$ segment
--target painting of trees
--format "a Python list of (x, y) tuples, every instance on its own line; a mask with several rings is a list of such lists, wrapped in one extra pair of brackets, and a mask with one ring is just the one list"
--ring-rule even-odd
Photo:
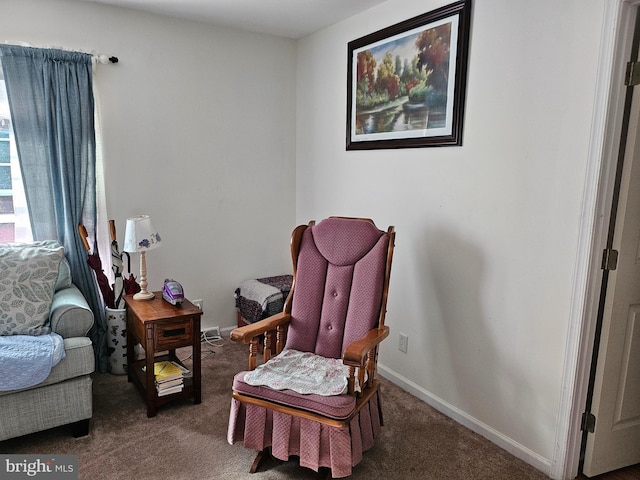
[[(356, 104), (359, 109), (376, 108), (405, 96), (413, 103), (423, 103), (434, 102), (436, 97), (446, 100), (448, 77), (451, 30), (451, 24), (447, 23), (388, 43), (383, 48), (362, 50), (357, 55), (356, 80)], [(412, 49), (407, 49), (407, 45), (412, 45)], [(394, 51), (402, 52), (394, 55)]]
[(461, 138), (470, 25), (471, 0), (457, 0), (456, 2), (349, 42), (347, 129), (347, 149), (392, 148), (461, 144)]

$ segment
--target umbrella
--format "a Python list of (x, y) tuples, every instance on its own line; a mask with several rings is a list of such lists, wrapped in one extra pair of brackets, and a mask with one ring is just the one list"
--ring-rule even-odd
[(114, 295), (109, 283), (109, 281), (102, 268), (102, 264), (98, 252), (89, 253), (91, 249), (87, 240), (88, 235), (85, 226), (79, 223), (78, 230), (83, 244), (88, 253), (87, 262), (94, 271), (101, 294), (106, 307), (114, 308)]
[(122, 255), (119, 251), (116, 235), (115, 223), (114, 220), (109, 220), (110, 235), (111, 241), (111, 249), (112, 271), (113, 269), (115, 279), (113, 288), (114, 302), (115, 308), (120, 309), (125, 307), (123, 296), (123, 290), (124, 288), (123, 283), (122, 270), (123, 266), (122, 259)]
[(129, 277), (123, 277), (124, 290), (126, 294), (134, 294), (140, 292), (141, 288), (135, 279), (135, 276), (131, 273), (130, 268), (130, 257), (127, 251), (122, 253), (127, 257), (127, 270), (129, 273)]

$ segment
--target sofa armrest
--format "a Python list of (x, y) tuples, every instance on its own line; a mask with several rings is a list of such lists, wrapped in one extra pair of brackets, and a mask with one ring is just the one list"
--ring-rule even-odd
[(53, 299), (50, 317), (50, 325), (52, 330), (60, 335), (64, 338), (79, 337), (86, 336), (93, 325), (94, 321), (93, 313), (89, 307), (86, 300), (78, 288), (72, 284), (69, 288), (65, 288), (56, 292)]

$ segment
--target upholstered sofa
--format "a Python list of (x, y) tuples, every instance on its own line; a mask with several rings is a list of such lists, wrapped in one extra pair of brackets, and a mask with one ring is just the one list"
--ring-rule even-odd
[[(72, 283), (70, 269), (61, 246), (56, 241), (28, 244), (0, 244), (0, 441), (71, 423), (73, 436), (78, 437), (88, 434), (90, 419), (92, 415), (92, 380), (90, 375), (96, 368), (92, 343), (87, 336), (94, 322), (93, 314), (79, 289)], [(63, 358), (53, 365), (35, 372), (36, 382), (38, 375), (45, 378), (37, 384), (11, 390), (16, 375), (10, 373), (11, 363), (25, 362), (25, 358), (16, 358), (7, 344), (19, 337), (34, 341), (45, 340), (53, 332), (58, 333), (57, 344), (64, 346)], [(43, 297), (30, 302), (34, 296)], [(39, 316), (45, 320), (33, 320)]]

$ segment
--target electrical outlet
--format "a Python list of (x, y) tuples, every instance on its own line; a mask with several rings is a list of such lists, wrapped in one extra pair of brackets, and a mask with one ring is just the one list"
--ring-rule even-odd
[(195, 300), (190, 301), (203, 312), (203, 299), (197, 299)]
[(398, 347), (401, 352), (406, 353), (407, 353), (408, 347), (408, 337), (405, 333), (400, 333), (399, 336), (399, 345)]
[(220, 328), (219, 326), (215, 326), (213, 327), (205, 327), (201, 329), (201, 336), (203, 341), (206, 340), (218, 340), (222, 338), (221, 335)]

